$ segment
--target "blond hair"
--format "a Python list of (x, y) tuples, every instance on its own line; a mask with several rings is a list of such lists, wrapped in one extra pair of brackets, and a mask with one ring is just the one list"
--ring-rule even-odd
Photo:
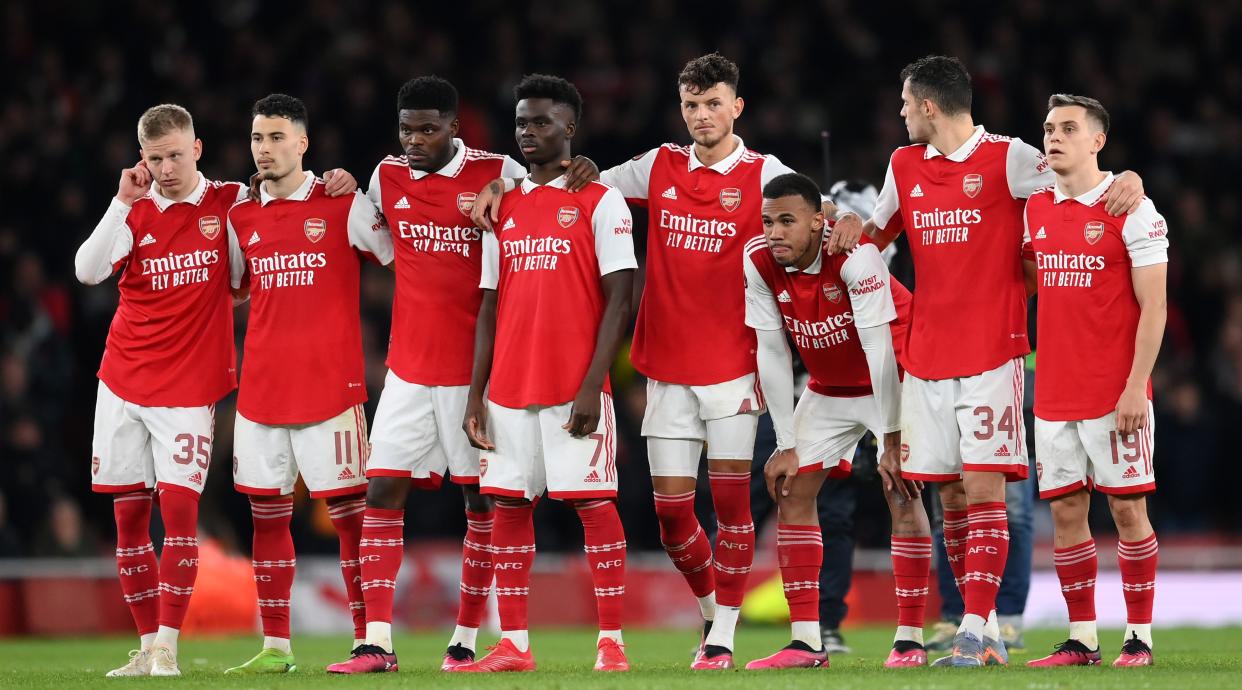
[(150, 108), (144, 112), (139, 121), (137, 131), (139, 143), (141, 145), (176, 130), (184, 130), (193, 135), (194, 130), (192, 117), (186, 109), (178, 105), (172, 104), (161, 104)]

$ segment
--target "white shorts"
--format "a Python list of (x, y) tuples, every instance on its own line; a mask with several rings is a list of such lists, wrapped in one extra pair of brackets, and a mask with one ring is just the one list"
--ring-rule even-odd
[(1041, 498), (1048, 499), (1067, 494), (1082, 488), (1095, 488), (1106, 494), (1131, 494), (1152, 492), (1156, 487), (1153, 463), (1154, 439), (1154, 411), (1149, 400), (1147, 425), (1136, 433), (1127, 435), (1116, 433), (1116, 411), (1095, 419), (1076, 421), (1049, 421), (1035, 417), (1036, 466)]
[(1024, 362), (1022, 358), (1015, 358), (994, 369), (974, 376), (939, 380), (923, 380), (907, 372), (902, 388), (902, 475), (908, 479), (931, 481), (954, 481), (960, 479), (962, 471), (986, 471), (1003, 472), (1011, 482), (1026, 478), (1028, 471), (1023, 414)]
[(850, 474), (854, 455), (858, 444), (869, 429), (881, 441), (884, 432), (880, 430), (880, 412), (873, 395), (849, 398), (825, 396), (807, 388), (801, 396), (794, 412), (795, 449), (799, 460), (799, 472), (813, 472), (828, 469), (830, 478), (844, 478)]
[[(747, 460), (752, 459), (758, 418), (764, 411), (764, 404), (755, 373), (737, 379), (707, 386), (692, 386), (648, 380), (646, 407), (641, 432), (644, 437), (691, 440), (706, 442), (708, 459)], [(698, 457), (688, 467), (684, 458), (653, 458), (651, 472), (652, 476), (698, 476)]]
[(98, 385), (92, 444), (92, 490), (101, 493), (120, 493), (155, 488), (184, 491), (200, 496), (207, 477), (214, 435), (215, 405), (192, 407), (149, 407), (127, 402), (116, 395), (101, 381)]
[(367, 477), (409, 477), (418, 488), (437, 489), (445, 476), (451, 474), (451, 481), (460, 484), (478, 484), (478, 451), (471, 447), (462, 426), (468, 395), (469, 386), (429, 386), (407, 382), (389, 370), (377, 408), (371, 438), (371, 451), (366, 470)]
[(355, 405), (334, 417), (321, 422), (301, 425), (267, 425), (254, 422), (237, 413), (235, 426), (233, 475), (235, 487), (240, 493), (262, 496), (290, 495), (300, 474), (312, 498), (358, 494), (366, 491), (365, 471), (369, 448), (365, 416), (361, 405)]
[(601, 419), (596, 431), (582, 438), (575, 438), (561, 427), (569, 421), (572, 402), (554, 406), (514, 409), (487, 402), (487, 429), (496, 450), (480, 452), (480, 493), (532, 500), (547, 491), (549, 498), (563, 499), (614, 498), (617, 490), (615, 416), (611, 394), (601, 393)]

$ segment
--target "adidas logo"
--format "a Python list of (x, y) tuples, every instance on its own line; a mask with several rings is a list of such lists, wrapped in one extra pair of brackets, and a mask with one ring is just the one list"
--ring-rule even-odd
[(596, 471), (592, 470), (588, 476), (583, 480), (586, 482), (590, 482), (597, 483), (601, 481)]
[(155, 239), (152, 235), (148, 233), (142, 239), (139, 243), (140, 248), (141, 247), (157, 243)]
[(1011, 454), (1006, 444), (1003, 444), (995, 451), (994, 456), (997, 457), (1006, 457), (1011, 455)]
[(1132, 479), (1137, 478), (1139, 474), (1135, 466), (1131, 465), (1122, 475), (1122, 479)]
[(516, 225), (513, 219), (510, 217), (506, 222), (502, 228), (502, 230), (508, 230), (516, 227)]
[(188, 477), (188, 481), (196, 484), (201, 485), (203, 481), (203, 477), (201, 471), (197, 471)]
[(1033, 239), (1046, 239), (1046, 234), (1045, 229), (1042, 225), (1037, 231)]
[(778, 296), (777, 298), (779, 302), (788, 303), (792, 303), (792, 299), (787, 291), (783, 290)]
[(672, 200), (677, 200), (677, 195), (675, 187), (671, 186), (660, 195), (664, 198)]
[(250, 246), (260, 241), (260, 238), (256, 230), (251, 236), (248, 241), (247, 246)]
[(356, 475), (351, 471), (351, 469), (347, 466), (340, 472), (337, 478), (338, 481), (343, 480), (351, 479), (355, 479)]
[(924, 194), (919, 184), (916, 184), (909, 194), (909, 198), (920, 198), (924, 196)]
[(396, 202), (393, 206), (394, 209), (409, 209), (410, 205), (407, 198), (404, 196)]

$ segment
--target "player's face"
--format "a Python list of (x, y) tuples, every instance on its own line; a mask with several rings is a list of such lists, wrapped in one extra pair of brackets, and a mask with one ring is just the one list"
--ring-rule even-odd
[(1081, 165), (1091, 159), (1104, 145), (1106, 136), (1100, 127), (1088, 118), (1086, 108), (1074, 105), (1053, 108), (1047, 115), (1044, 125), (1044, 147), (1046, 157), (1051, 168), (1058, 174), (1063, 174), (1076, 169)]
[(198, 180), (196, 162), (200, 158), (202, 150), (201, 141), (195, 138), (193, 131), (177, 129), (145, 143), (140, 150), (142, 158), (164, 196), (173, 199), (180, 199), (193, 190)]
[(567, 142), (572, 138), (576, 128), (572, 111), (569, 107), (547, 98), (530, 98), (518, 101), (515, 110), (515, 137), (520, 150), (528, 163), (535, 165), (545, 164), (565, 158), (567, 153)]
[(814, 261), (814, 257), (819, 250), (824, 224), (824, 217), (821, 209), (812, 207), (802, 196), (792, 195), (774, 199), (764, 198), (761, 211), (765, 239), (775, 261), (782, 266), (795, 266), (804, 267)]
[(284, 117), (271, 117), (256, 115), (252, 124), (251, 148), (256, 167), (263, 180), (278, 180), (301, 170), (302, 158), (308, 147), (308, 138), (305, 128)]
[(733, 134), (733, 123), (741, 114), (744, 104), (731, 87), (723, 83), (719, 83), (700, 93), (694, 93), (685, 85), (679, 86), (680, 104), (681, 113), (691, 137), (695, 143), (706, 148), (711, 148)]
[(925, 143), (930, 140), (931, 134), (924, 101), (916, 98), (912, 92), (909, 80), (906, 80), (903, 84), (901, 96), (903, 105), (900, 114), (903, 118), (908, 132), (909, 140), (913, 143)]
[(459, 124), (457, 118), (451, 113), (443, 114), (438, 110), (399, 110), (399, 141), (412, 169), (428, 172), (439, 170), (447, 164), (453, 155), (452, 140), (458, 133)]

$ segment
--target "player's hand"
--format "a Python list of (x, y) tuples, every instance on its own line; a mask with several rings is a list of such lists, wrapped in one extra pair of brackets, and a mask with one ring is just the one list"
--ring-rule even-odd
[(779, 500), (777, 494), (778, 490), (781, 497), (790, 495), (793, 480), (797, 476), (799, 468), (799, 459), (794, 448), (773, 453), (766, 463), (764, 469), (764, 475), (769, 495), (775, 501)]
[(357, 181), (349, 172), (339, 168), (335, 168), (324, 173), (323, 177), (325, 184), (325, 193), (330, 197), (336, 197), (351, 194), (358, 189)]
[(248, 199), (255, 202), (260, 202), (261, 200), (260, 186), (262, 181), (261, 173), (257, 172), (250, 177), (247, 195)]
[(1116, 177), (1107, 192), (1105, 198), (1105, 209), (1108, 214), (1114, 216), (1119, 216), (1137, 211), (1144, 197), (1144, 190), (1142, 180), (1137, 174), (1131, 171), (1125, 171)]
[(487, 433), (487, 415), (485, 402), (480, 398), (476, 399), (472, 397), (468, 402), (463, 423), (463, 428), (471, 445), (476, 449), (485, 450), (495, 450), (495, 446), (490, 440)]
[(1128, 435), (1146, 427), (1149, 422), (1148, 417), (1148, 401), (1145, 388), (1132, 388), (1128, 386), (1123, 392), (1117, 404), (1117, 414), (1116, 427), (1119, 434)]
[(580, 388), (572, 404), (569, 420), (561, 427), (577, 438), (581, 438), (595, 432), (598, 427), (601, 411), (601, 397), (599, 389), (588, 386)]
[(829, 237), (826, 251), (831, 255), (851, 251), (858, 245), (863, 232), (863, 224), (861, 218), (856, 213), (848, 213), (838, 218)]
[(144, 161), (140, 161), (134, 166), (123, 170), (119, 181), (116, 199), (130, 207), (150, 189), (153, 178)]
[(501, 200), (505, 193), (505, 186), (503, 178), (496, 178), (490, 182), (478, 193), (471, 212), (471, 218), (476, 226), (488, 231), (494, 231), (494, 223), (498, 221), (498, 216)]
[(566, 169), (565, 176), (565, 186), (568, 191), (573, 192), (579, 191), (590, 182), (599, 179), (600, 173), (597, 165), (589, 158), (579, 155), (570, 160), (561, 160), (561, 166)]
[(902, 478), (900, 464), (900, 444), (883, 448), (878, 464), (878, 471), (881, 476), (884, 490), (887, 494), (895, 494), (899, 503), (904, 504), (919, 497), (923, 487), (922, 482)]

